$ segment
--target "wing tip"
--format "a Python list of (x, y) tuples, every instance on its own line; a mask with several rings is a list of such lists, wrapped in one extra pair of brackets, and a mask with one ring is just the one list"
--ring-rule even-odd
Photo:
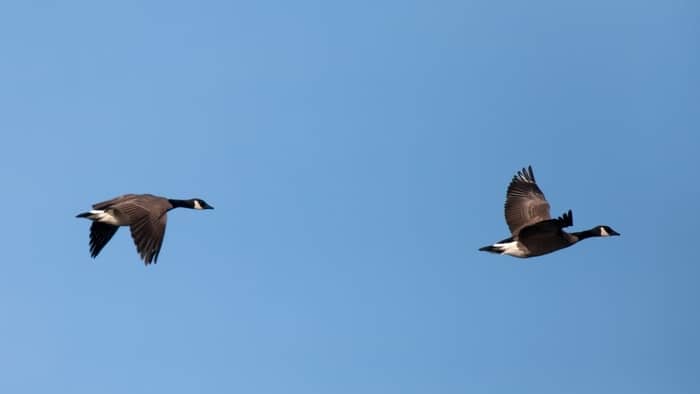
[(536, 184), (535, 175), (534, 177), (534, 172), (531, 165), (522, 168), (516, 172), (512, 179), (511, 184), (516, 183), (529, 183)]
[(569, 210), (561, 215), (558, 219), (561, 223), (563, 228), (564, 227), (568, 227), (573, 226), (573, 214), (571, 209), (569, 209)]
[(531, 165), (526, 166), (528, 167), (524, 167), (517, 173), (516, 178), (522, 181), (530, 183), (536, 183), (534, 173)]

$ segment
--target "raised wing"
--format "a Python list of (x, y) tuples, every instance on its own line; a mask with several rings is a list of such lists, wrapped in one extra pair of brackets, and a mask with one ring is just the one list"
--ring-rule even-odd
[(519, 232), (523, 227), (537, 223), (541, 221), (550, 219), (550, 207), (543, 193), (536, 184), (535, 178), (531, 166), (526, 169), (524, 168), (515, 175), (508, 187), (505, 205), (505, 218), (512, 235), (517, 236)]

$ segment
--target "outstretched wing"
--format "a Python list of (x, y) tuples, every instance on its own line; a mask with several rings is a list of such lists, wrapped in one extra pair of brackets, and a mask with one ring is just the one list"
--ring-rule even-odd
[(527, 169), (524, 168), (515, 175), (508, 187), (507, 192), (505, 206), (505, 218), (512, 235), (517, 236), (520, 230), (525, 227), (542, 221), (550, 219), (550, 207), (543, 193), (536, 183), (534, 174), (530, 165)]
[(114, 235), (118, 229), (118, 226), (116, 226), (96, 221), (93, 221), (90, 228), (90, 247), (91, 257), (95, 258)]
[(137, 199), (126, 204), (120, 204), (118, 208), (121, 213), (133, 219), (130, 228), (132, 237), (138, 251), (145, 264), (155, 263), (162, 245), (167, 221), (167, 211), (170, 205), (165, 201), (162, 207), (151, 204), (147, 208), (140, 203), (142, 202)]

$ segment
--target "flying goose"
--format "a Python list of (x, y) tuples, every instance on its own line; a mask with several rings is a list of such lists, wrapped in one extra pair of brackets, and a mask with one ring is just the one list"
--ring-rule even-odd
[(77, 215), (76, 218), (86, 218), (93, 221), (90, 228), (90, 247), (91, 257), (95, 258), (114, 235), (120, 226), (129, 226), (138, 252), (146, 265), (157, 262), (158, 255), (162, 245), (167, 219), (167, 211), (176, 208), (187, 208), (200, 210), (213, 208), (203, 200), (197, 198), (186, 200), (170, 199), (149, 194), (126, 194), (107, 201), (94, 204), (92, 210)]
[(592, 237), (604, 237), (621, 235), (606, 225), (599, 225), (585, 231), (568, 233), (562, 229), (573, 225), (573, 216), (570, 210), (554, 220), (550, 216), (550, 206), (541, 190), (536, 183), (532, 167), (524, 168), (515, 175), (508, 187), (505, 205), (505, 218), (512, 235), (508, 238), (491, 245), (480, 248), (478, 250), (524, 258), (538, 256), (550, 253), (570, 246), (584, 239)]

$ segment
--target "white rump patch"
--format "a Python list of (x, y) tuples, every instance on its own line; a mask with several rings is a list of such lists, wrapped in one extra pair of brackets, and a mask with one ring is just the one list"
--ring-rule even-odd
[(194, 203), (194, 209), (202, 210), (203, 209), (198, 199), (197, 201), (195, 198)]
[(100, 210), (91, 210), (89, 218), (92, 220), (108, 224), (117, 226), (121, 225), (118, 219), (114, 216), (112, 212), (108, 211)]
[(517, 257), (526, 257), (526, 251), (522, 249), (517, 241), (514, 241), (506, 243), (497, 243), (492, 246), (500, 250), (500, 254), (505, 255), (509, 255)]
[(604, 227), (600, 227), (600, 235), (603, 237), (611, 236), (610, 235), (606, 230)]

